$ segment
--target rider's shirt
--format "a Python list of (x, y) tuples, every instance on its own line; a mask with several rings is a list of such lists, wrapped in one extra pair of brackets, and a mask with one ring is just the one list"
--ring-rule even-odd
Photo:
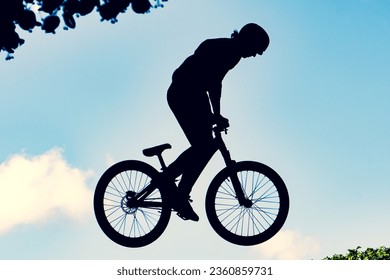
[(221, 87), (222, 81), (228, 71), (238, 64), (241, 58), (236, 49), (236, 45), (234, 44), (233, 39), (223, 38), (217, 39), (209, 39), (200, 44), (200, 46), (195, 50), (194, 54), (187, 58), (173, 74), (173, 81), (185, 84), (188, 86), (195, 87), (204, 92), (216, 87)]

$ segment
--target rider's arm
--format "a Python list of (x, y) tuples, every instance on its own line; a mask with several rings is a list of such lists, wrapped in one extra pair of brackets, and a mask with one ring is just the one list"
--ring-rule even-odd
[(220, 103), (222, 87), (222, 82), (219, 83), (215, 83), (215, 85), (209, 88), (209, 96), (213, 111), (214, 116), (213, 123), (214, 123), (221, 127), (225, 128), (229, 127), (229, 120), (221, 116), (220, 109)]
[(216, 117), (218, 117), (221, 115), (220, 112), (220, 103), (222, 87), (222, 83), (220, 82), (218, 83), (216, 83), (209, 88), (209, 96), (213, 111), (213, 112)]

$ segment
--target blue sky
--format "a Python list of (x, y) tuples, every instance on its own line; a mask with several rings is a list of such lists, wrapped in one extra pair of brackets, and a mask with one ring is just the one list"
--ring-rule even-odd
[[(0, 191), (0, 259), (299, 259), (319, 259), (332, 254), (346, 252), (348, 248), (390, 246), (389, 206), (390, 128), (389, 98), (390, 42), (389, 2), (384, 0), (328, 1), (255, 1), (186, 1), (170, 0), (165, 6), (146, 15), (137, 15), (131, 12), (119, 15), (117, 24), (102, 23), (96, 13), (77, 20), (77, 29), (69, 31), (58, 29), (56, 36), (36, 30), (31, 34), (23, 33), (26, 43), (16, 51), (14, 60), (0, 62)], [(267, 30), (271, 39), (270, 48), (260, 57), (244, 59), (226, 76), (223, 86), (222, 114), (230, 119), (231, 128), (225, 139), (235, 160), (258, 160), (274, 168), (284, 179), (290, 192), (291, 208), (286, 224), (280, 233), (268, 242), (252, 247), (239, 247), (222, 240), (209, 226), (204, 210), (204, 195), (210, 181), (222, 165), (220, 157), (216, 154), (193, 190), (194, 206), (201, 219), (199, 223), (185, 222), (173, 215), (167, 229), (159, 240), (147, 247), (136, 249), (123, 248), (107, 239), (97, 226), (92, 210), (92, 194), (99, 176), (114, 162), (131, 158), (144, 160), (141, 149), (168, 141), (174, 148), (165, 153), (168, 163), (189, 145), (165, 102), (172, 72), (205, 38), (226, 37), (249, 22), (256, 22)]]

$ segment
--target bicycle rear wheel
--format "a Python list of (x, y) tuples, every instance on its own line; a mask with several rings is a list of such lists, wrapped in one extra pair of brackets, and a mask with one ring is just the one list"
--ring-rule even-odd
[[(207, 216), (212, 227), (221, 237), (230, 242), (239, 245), (255, 245), (266, 241), (275, 235), (282, 227), (287, 217), (289, 208), (289, 198), (287, 189), (281, 177), (271, 168), (261, 163), (249, 161), (235, 163), (234, 174), (230, 174), (228, 168), (223, 169), (212, 181), (206, 195), (206, 210)], [(250, 200), (250, 204), (245, 206), (239, 204), (230, 176), (237, 176), (240, 183), (246, 199)]]
[[(96, 218), (99, 225), (102, 230), (112, 241), (123, 246), (130, 247), (140, 247), (145, 246), (155, 241), (164, 231), (170, 219), (171, 208), (166, 202), (166, 193), (158, 188), (151, 188), (150, 185), (151, 179), (155, 177), (158, 173), (153, 167), (141, 161), (127, 160), (118, 163), (110, 167), (102, 176), (98, 182), (94, 196), (94, 209)], [(151, 189), (139, 200), (130, 205), (129, 200), (136, 195), (146, 190), (147, 187)]]

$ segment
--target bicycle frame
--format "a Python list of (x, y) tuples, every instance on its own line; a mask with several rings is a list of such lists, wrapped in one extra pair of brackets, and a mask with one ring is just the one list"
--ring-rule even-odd
[(131, 192), (131, 191), (126, 193), (126, 200), (127, 198), (126, 206), (130, 208), (136, 208), (140, 207), (151, 208), (161, 208), (162, 206), (162, 202), (152, 201), (145, 201), (145, 197), (146, 198), (158, 188), (155, 184), (150, 184), (147, 186), (142, 190), (138, 193)]
[[(227, 134), (227, 129), (221, 129), (218, 127), (214, 127), (213, 129), (215, 137), (214, 136), (214, 141), (216, 141), (216, 147), (220, 152), (229, 171), (230, 176), (239, 204), (248, 207), (252, 207), (252, 203), (247, 197), (246, 199), (239, 180), (235, 171), (235, 167), (236, 161), (232, 160), (230, 153), (225, 144), (222, 138), (221, 132), (223, 131)], [(130, 208), (142, 207), (153, 208), (158, 208), (162, 206), (162, 202), (152, 201), (144, 201), (152, 192), (156, 190), (157, 186), (156, 184), (151, 183), (138, 193), (127, 192), (126, 199), (127, 199), (126, 206)], [(160, 164), (162, 162), (162, 173), (165, 171), (164, 162), (160, 160)]]

